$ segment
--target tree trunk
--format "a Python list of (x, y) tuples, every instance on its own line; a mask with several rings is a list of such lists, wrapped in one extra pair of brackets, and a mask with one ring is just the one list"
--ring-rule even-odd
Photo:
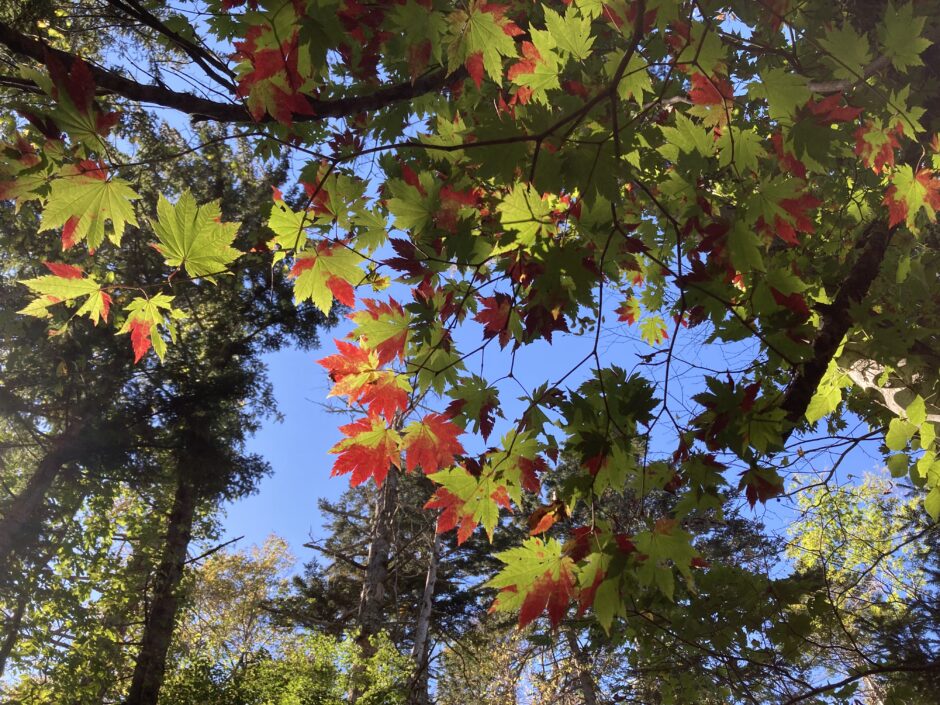
[[(370, 638), (381, 630), (384, 620), (385, 596), (398, 496), (398, 470), (392, 466), (378, 494), (375, 507), (371, 539), (360, 600), (358, 615), (359, 634), (357, 638), (361, 658), (366, 659), (376, 653)], [(354, 668), (351, 676), (350, 703), (356, 703), (362, 692), (360, 681), (361, 668)]]
[(2, 679), (8, 659), (18, 639), (23, 618), (29, 601), (29, 596), (28, 592), (23, 592), (19, 597), (17, 601), (13, 616), (4, 625), (4, 635), (2, 643), (0, 646), (0, 681)]
[(583, 699), (585, 705), (598, 705), (598, 700), (596, 690), (596, 686), (587, 660), (574, 632), (569, 629), (565, 629), (565, 633), (571, 654), (575, 662), (577, 670), (579, 684)]
[(167, 655), (173, 633), (179, 602), (178, 588), (181, 580), (193, 526), (197, 498), (194, 484), (188, 473), (194, 470), (186, 464), (180, 463), (173, 506), (168, 518), (168, 528), (162, 556), (156, 574), (153, 600), (146, 618), (141, 646), (137, 659), (130, 689), (125, 705), (155, 705), (163, 682)]
[(76, 432), (72, 431), (56, 440), (52, 448), (41, 461), (25, 487), (14, 499), (11, 505), (7, 507), (0, 522), (0, 565), (5, 565), (13, 553), (22, 551), (25, 545), (29, 545), (28, 535), (39, 531), (42, 519), (41, 514), (47, 497), (54, 483), (73, 454), (73, 438)]
[(432, 614), (441, 543), (440, 534), (435, 533), (428, 565), (427, 577), (417, 618), (412, 655), (415, 661), (415, 675), (412, 685), (411, 702), (415, 705), (430, 705), (429, 682), (429, 666), (430, 648), (429, 633)]

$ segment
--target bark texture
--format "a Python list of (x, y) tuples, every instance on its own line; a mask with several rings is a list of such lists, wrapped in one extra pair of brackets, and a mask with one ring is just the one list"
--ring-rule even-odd
[(59, 476), (75, 454), (75, 439), (80, 430), (74, 428), (54, 441), (52, 447), (42, 459), (23, 490), (4, 511), (0, 523), (0, 565), (5, 565), (13, 553), (17, 552), (29, 543), (28, 538), (40, 530), (47, 497)]
[[(383, 626), (386, 588), (398, 500), (398, 470), (392, 466), (378, 494), (376, 501), (370, 544), (358, 611), (359, 634), (357, 640), (362, 658), (367, 659), (376, 652), (370, 638), (381, 630)], [(362, 671), (353, 670), (352, 685), (349, 698), (351, 703), (355, 703), (361, 695), (361, 685), (358, 681)]]
[(411, 701), (413, 705), (430, 705), (429, 680), (430, 642), (429, 638), (438, 568), (440, 558), (441, 542), (440, 534), (435, 533), (429, 558), (425, 585), (417, 617), (412, 655), (415, 661), (415, 675), (412, 686)]
[(853, 324), (851, 309), (865, 298), (873, 282), (878, 276), (893, 230), (882, 220), (871, 222), (862, 232), (856, 248), (859, 252), (853, 265), (843, 282), (832, 304), (823, 314), (821, 328), (813, 344), (813, 356), (799, 367), (785, 392), (781, 405), (789, 422), (796, 424), (801, 421), (820, 382), (844, 337)]
[(189, 543), (191, 538), (197, 500), (196, 488), (187, 471), (192, 469), (182, 465), (178, 475), (173, 506), (168, 517), (167, 534), (163, 552), (156, 574), (153, 598), (146, 620), (130, 689), (124, 705), (156, 705), (165, 672), (167, 654), (173, 634), (180, 597), (178, 591), (184, 568)]

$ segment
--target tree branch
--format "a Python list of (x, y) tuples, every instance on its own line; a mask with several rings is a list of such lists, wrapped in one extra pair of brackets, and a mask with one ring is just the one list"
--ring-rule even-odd
[(835, 690), (872, 675), (895, 673), (908, 673), (930, 671), (940, 668), (940, 661), (931, 663), (907, 665), (903, 664), (888, 664), (874, 667), (858, 672), (839, 681), (825, 684), (811, 689), (784, 702), (783, 705), (793, 705), (829, 691)]
[(864, 299), (879, 272), (894, 228), (889, 228), (882, 219), (871, 223), (862, 231), (856, 245), (861, 251), (839, 290), (833, 302), (822, 315), (822, 326), (813, 344), (813, 356), (799, 367), (786, 390), (781, 405), (786, 412), (786, 419), (795, 424), (802, 419), (810, 402), (838, 347), (853, 323), (850, 311), (852, 307)]
[[(237, 122), (254, 122), (244, 104), (218, 102), (162, 86), (142, 83), (101, 67), (89, 65), (89, 69), (97, 85), (111, 93), (139, 102), (149, 103), (176, 110), (202, 120), (211, 120), (222, 123)], [(411, 82), (388, 85), (367, 95), (323, 99), (307, 98), (314, 114), (293, 116), (294, 122), (319, 121), (327, 118), (346, 117), (363, 112), (381, 109), (395, 103), (410, 100), (422, 95), (440, 90), (450, 81), (460, 80), (467, 74), (463, 68), (449, 74), (443, 69), (437, 69)], [(46, 54), (50, 54), (69, 65), (79, 57), (48, 46), (42, 41), (25, 36), (4, 23), (0, 22), (0, 44), (16, 54), (44, 63)], [(261, 121), (270, 122), (274, 119), (267, 116)]]

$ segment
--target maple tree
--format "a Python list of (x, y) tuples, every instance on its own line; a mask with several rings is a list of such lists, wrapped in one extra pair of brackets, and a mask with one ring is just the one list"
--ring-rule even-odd
[[(55, 333), (90, 325), (126, 335), (134, 363), (152, 364), (176, 344), (188, 304), (224, 285), (257, 286), (258, 263), (292, 286), (294, 305), (347, 310), (352, 330), (321, 363), (354, 418), (341, 426), (332, 472), (380, 492), (359, 613), (364, 654), (380, 623), (376, 605), (388, 573), (390, 525), (400, 476), (420, 472), (432, 485), (423, 505), (462, 544), (480, 529), (491, 540), (524, 512), (533, 534), (497, 554), (492, 610), (517, 613), (522, 627), (543, 618), (553, 629), (568, 619), (593, 619), (602, 633), (645, 642), (650, 614), (686, 604), (689, 629), (707, 643), (695, 607), (731, 609), (718, 595), (732, 569), (711, 565), (702, 548), (710, 536), (702, 521), (720, 522), (739, 504), (752, 508), (807, 491), (794, 470), (814, 468), (828, 448), (869, 444), (932, 522), (940, 518), (937, 279), (940, 196), (940, 94), (936, 89), (940, 12), (932, 2), (838, 2), (775, 0), (546, 0), (541, 2), (296, 0), (204, 0), (204, 16), (137, 0), (113, 0), (112, 11), (147, 31), (194, 76), (199, 88), (138, 80), (117, 55), (85, 60), (45, 24), (0, 23), (0, 40), (12, 74), (3, 81), (19, 109), (0, 164), (0, 198), (39, 211), (39, 232), (61, 246), (44, 274), (22, 279), (32, 298), (19, 314), (46, 319)], [(265, 226), (239, 239), (239, 224), (222, 219), (220, 205), (184, 190), (144, 201), (134, 177), (147, 163), (122, 154), (124, 102), (148, 103), (190, 119), (228, 125), (262, 157), (295, 158), (298, 164), (264, 209)], [(787, 702), (832, 696), (871, 674), (938, 665), (882, 660), (843, 665), (831, 683), (808, 683), (795, 676), (781, 686)], [(161, 258), (162, 277), (142, 287), (123, 264), (122, 252), (148, 246)], [(580, 351), (533, 381), (531, 361), (554, 351), (560, 342), (580, 341)], [(603, 342), (611, 335), (632, 337), (632, 362), (610, 353)], [(798, 589), (778, 595), (782, 620), (799, 611)], [(760, 662), (765, 647), (734, 643), (739, 658)], [(610, 510), (609, 495), (635, 497), (628, 516)], [(789, 637), (766, 630), (771, 652), (790, 650)], [(206, 151), (212, 139), (183, 150), (177, 158)], [(665, 509), (652, 500), (663, 492), (676, 498)], [(741, 628), (764, 629), (750, 612)], [(563, 453), (577, 471), (560, 473)], [(680, 359), (692, 347), (699, 360)]]

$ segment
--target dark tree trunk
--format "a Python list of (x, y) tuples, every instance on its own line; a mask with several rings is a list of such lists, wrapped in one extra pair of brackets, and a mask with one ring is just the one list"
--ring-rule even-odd
[[(376, 652), (370, 638), (381, 630), (384, 622), (384, 614), (386, 587), (398, 500), (398, 470), (392, 466), (377, 496), (370, 544), (358, 611), (359, 634), (357, 640), (362, 658), (369, 658)], [(362, 669), (354, 669), (349, 699), (351, 703), (355, 703), (361, 695), (361, 686), (358, 682)]]
[(14, 613), (11, 618), (3, 626), (4, 635), (2, 643), (0, 643), (0, 679), (2, 679), (8, 659), (18, 639), (22, 622), (29, 600), (29, 596), (26, 591), (18, 597)]
[(412, 655), (415, 661), (415, 676), (413, 680), (411, 700), (413, 705), (430, 705), (429, 682), (430, 643), (429, 636), (430, 627), (433, 611), (434, 596), (440, 555), (441, 541), (439, 534), (435, 534), (432, 544), (424, 590), (417, 618)]
[(576, 664), (579, 684), (583, 700), (585, 705), (598, 705), (598, 701), (595, 682), (590, 670), (587, 660), (574, 632), (567, 628), (565, 632), (571, 654)]
[(43, 458), (24, 488), (4, 511), (0, 523), (0, 565), (5, 565), (14, 553), (21, 553), (24, 548), (32, 543), (32, 539), (41, 529), (46, 500), (53, 486), (66, 466), (75, 455), (75, 438), (79, 432), (75, 429), (56, 439), (51, 449)]
[(182, 463), (179, 470), (173, 506), (168, 518), (167, 534), (162, 557), (156, 572), (154, 594), (146, 620), (130, 689), (125, 705), (155, 705), (164, 679), (167, 655), (172, 637), (179, 604), (178, 589), (181, 581), (194, 521), (197, 499), (195, 486), (189, 474), (193, 469)]

